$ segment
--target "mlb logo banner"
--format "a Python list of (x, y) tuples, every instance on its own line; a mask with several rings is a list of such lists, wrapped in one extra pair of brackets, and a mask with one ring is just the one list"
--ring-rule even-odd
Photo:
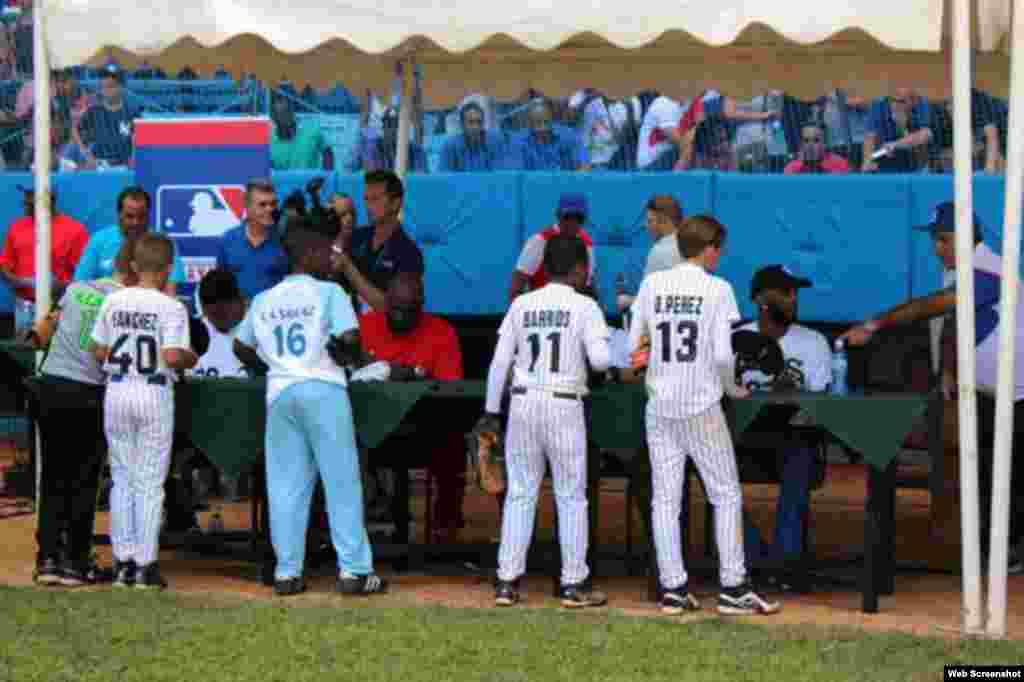
[(137, 181), (153, 198), (151, 217), (154, 229), (166, 233), (173, 239), (186, 272), (187, 285), (178, 293), (189, 297), (204, 274), (214, 267), (221, 239), (225, 232), (241, 224), (244, 218), (244, 185), (253, 178), (270, 178), (270, 153), (271, 121), (264, 117), (207, 118), (139, 119), (134, 124), (135, 172)]

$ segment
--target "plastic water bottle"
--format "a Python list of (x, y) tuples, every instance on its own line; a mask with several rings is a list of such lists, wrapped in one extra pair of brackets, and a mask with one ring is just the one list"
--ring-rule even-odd
[(845, 344), (843, 340), (837, 339), (834, 344), (831, 363), (832, 377), (832, 382), (830, 388), (830, 393), (838, 396), (848, 395), (849, 391), (847, 382), (848, 364), (848, 360), (845, 348)]
[(624, 305), (627, 296), (626, 285), (626, 277), (624, 273), (620, 272), (617, 276), (615, 281), (616, 299), (616, 307), (621, 312), (623, 329), (628, 331), (630, 324), (630, 312), (629, 307)]

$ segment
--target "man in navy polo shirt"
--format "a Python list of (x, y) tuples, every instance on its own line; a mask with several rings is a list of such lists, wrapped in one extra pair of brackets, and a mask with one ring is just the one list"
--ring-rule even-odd
[(403, 201), (404, 191), (401, 179), (390, 170), (377, 170), (366, 173), (364, 183), (364, 200), (372, 225), (358, 228), (353, 232), (348, 253), (337, 254), (336, 263), (364, 306), (376, 311), (386, 312), (388, 308), (386, 290), (391, 279), (399, 273), (424, 273), (424, 263), (421, 251), (412, 239), (403, 229), (399, 218)]
[(244, 222), (239, 226), (227, 231), (223, 236), (217, 258), (217, 267), (226, 269), (234, 273), (243, 294), (250, 301), (258, 294), (271, 288), (283, 280), (289, 271), (288, 260), (280, 241), (280, 237), (275, 228), (274, 214), (277, 208), (277, 199), (274, 187), (268, 179), (254, 179), (247, 183), (245, 191), (246, 216)]

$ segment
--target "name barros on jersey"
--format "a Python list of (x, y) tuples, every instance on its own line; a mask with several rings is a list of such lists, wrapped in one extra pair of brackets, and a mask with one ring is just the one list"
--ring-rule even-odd
[(523, 328), (552, 327), (565, 328), (569, 327), (571, 318), (571, 313), (566, 310), (524, 310)]
[(700, 316), (703, 302), (703, 296), (683, 295), (655, 295), (654, 310), (655, 314), (667, 314)]

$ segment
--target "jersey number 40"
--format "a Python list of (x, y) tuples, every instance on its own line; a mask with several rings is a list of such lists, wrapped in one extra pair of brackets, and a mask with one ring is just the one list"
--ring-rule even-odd
[[(153, 336), (146, 334), (142, 334), (135, 336), (128, 334), (122, 334), (115, 342), (110, 351), (108, 359), (108, 364), (117, 366), (121, 374), (128, 374), (134, 365), (138, 374), (147, 375), (155, 373), (158, 368), (158, 344)], [(134, 348), (129, 342), (133, 337), (135, 341)]]

